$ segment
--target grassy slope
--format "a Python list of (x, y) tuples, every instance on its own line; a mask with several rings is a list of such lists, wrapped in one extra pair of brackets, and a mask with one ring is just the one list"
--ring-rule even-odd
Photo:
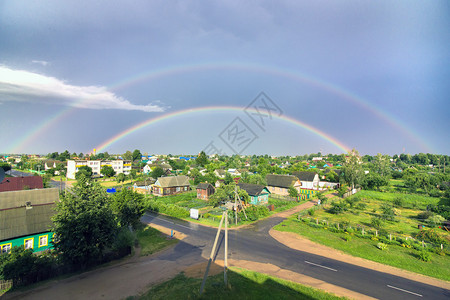
[(342, 251), (351, 255), (361, 257), (370, 260), (400, 268), (429, 276), (446, 280), (450, 280), (450, 258), (447, 256), (442, 256), (432, 253), (432, 262), (425, 262), (418, 259), (416, 250), (390, 245), (386, 251), (379, 250), (376, 246), (378, 242), (367, 239), (361, 239), (354, 237), (348, 243), (343, 238), (347, 235), (343, 233), (333, 233), (320, 228), (313, 228), (302, 222), (296, 220), (294, 216), (274, 228), (280, 231), (293, 232), (302, 235), (310, 240)]
[(137, 238), (139, 242), (141, 249), (141, 256), (149, 255), (162, 249), (178, 242), (178, 240), (174, 239), (167, 239), (167, 237), (159, 231), (149, 226), (140, 229), (137, 233)]
[(223, 274), (208, 277), (203, 295), (199, 298), (198, 294), (202, 279), (193, 278), (187, 277), (182, 273), (171, 280), (156, 286), (140, 297), (135, 297), (135, 299), (271, 299), (343, 299), (326, 292), (263, 274), (236, 268), (231, 268), (228, 272), (228, 279), (232, 288), (226, 289), (223, 282)]

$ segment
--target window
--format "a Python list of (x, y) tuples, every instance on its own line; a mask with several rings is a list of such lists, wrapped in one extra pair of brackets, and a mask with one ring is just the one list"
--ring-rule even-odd
[(32, 249), (33, 247), (34, 242), (34, 238), (29, 238), (31, 239), (25, 239), (24, 242), (25, 249)]
[(46, 235), (42, 236), (40, 236), (39, 239), (39, 247), (47, 246), (48, 244), (48, 236)]
[(6, 253), (10, 251), (11, 249), (12, 244), (10, 243), (8, 244), (6, 244), (0, 245), (0, 253)]

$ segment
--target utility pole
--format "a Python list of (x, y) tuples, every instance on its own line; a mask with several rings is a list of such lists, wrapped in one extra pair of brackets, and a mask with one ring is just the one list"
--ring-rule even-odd
[(214, 257), (215, 251), (215, 250), (220, 233), (222, 225), (223, 222), (225, 217), (226, 211), (224, 211), (222, 215), (222, 216), (215, 239), (208, 263), (204, 276), (200, 289), (200, 296), (203, 292), (205, 283), (206, 283), (206, 279), (210, 268), (211, 263)]
[(225, 244), (224, 263), (224, 281), (225, 287), (228, 287), (227, 271), (228, 261), (227, 263), (228, 249), (228, 211), (225, 211)]
[(235, 201), (234, 205), (235, 215), (235, 224), (237, 227), (237, 186), (235, 186)]

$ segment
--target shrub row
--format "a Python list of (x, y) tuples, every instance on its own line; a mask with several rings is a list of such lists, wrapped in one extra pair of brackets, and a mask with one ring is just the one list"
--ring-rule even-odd
[(177, 218), (182, 218), (189, 217), (190, 214), (188, 210), (175, 204), (167, 204), (161, 201), (151, 199), (147, 201), (147, 209), (151, 210), (151, 211), (163, 213)]

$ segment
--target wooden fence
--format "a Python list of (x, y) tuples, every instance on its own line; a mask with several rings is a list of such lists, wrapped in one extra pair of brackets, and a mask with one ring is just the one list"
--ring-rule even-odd
[(13, 281), (11, 280), (0, 280), (0, 291), (3, 291), (9, 289), (13, 286)]
[[(354, 194), (352, 191), (349, 191), (343, 195), (343, 199), (344, 198), (348, 197)], [(362, 189), (360, 188), (356, 188), (355, 191), (355, 193), (360, 191)]]
[(283, 195), (274, 194), (270, 194), (270, 196), (268, 197), (281, 200), (286, 201), (298, 201), (298, 198), (294, 197), (287, 196)]

